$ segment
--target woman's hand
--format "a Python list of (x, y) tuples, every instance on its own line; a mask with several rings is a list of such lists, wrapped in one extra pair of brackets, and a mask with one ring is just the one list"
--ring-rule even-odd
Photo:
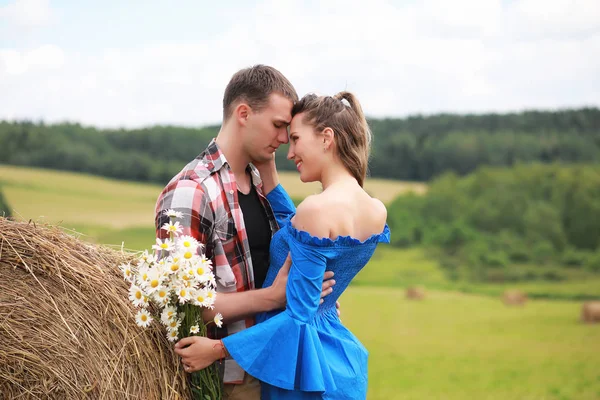
[(226, 353), (221, 341), (198, 336), (184, 337), (176, 343), (174, 347), (174, 352), (180, 356), (185, 372), (190, 373), (203, 369), (211, 365), (216, 361), (225, 357)]
[(261, 179), (263, 183), (263, 191), (265, 196), (270, 192), (279, 184), (279, 180), (275, 162), (275, 156), (274, 152), (272, 157), (269, 161), (261, 162), (253, 162), (254, 166), (258, 169)]

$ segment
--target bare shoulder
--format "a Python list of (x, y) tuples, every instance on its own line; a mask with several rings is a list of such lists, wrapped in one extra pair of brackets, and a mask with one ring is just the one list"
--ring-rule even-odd
[(329, 237), (330, 231), (330, 227), (328, 223), (327, 212), (327, 199), (324, 198), (322, 194), (308, 196), (297, 208), (296, 214), (292, 222), (295, 228), (299, 230), (309, 232), (312, 236), (321, 237)]
[(383, 202), (375, 198), (371, 198), (370, 210), (371, 212), (372, 220), (375, 225), (379, 230), (383, 230), (385, 226), (387, 219), (387, 209)]
[(374, 216), (378, 221), (383, 223), (384, 224), (387, 219), (387, 209), (384, 203), (380, 200), (375, 198), (371, 198), (372, 209), (373, 211)]

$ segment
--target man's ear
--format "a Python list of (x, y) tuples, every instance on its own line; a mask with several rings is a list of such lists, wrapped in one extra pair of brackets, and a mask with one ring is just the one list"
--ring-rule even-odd
[(249, 116), (251, 112), (251, 109), (249, 105), (243, 102), (241, 102), (235, 107), (234, 114), (239, 124), (245, 126), (247, 122)]
[(323, 138), (323, 142), (325, 150), (329, 150), (332, 146), (334, 143), (335, 137), (334, 132), (331, 127), (326, 127), (322, 132)]

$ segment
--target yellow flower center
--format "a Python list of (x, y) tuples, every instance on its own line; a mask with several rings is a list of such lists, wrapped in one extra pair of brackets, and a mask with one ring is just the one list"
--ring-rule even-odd
[(188, 292), (184, 289), (180, 290), (180, 294), (179, 292), (180, 297), (185, 297), (187, 293)]
[(160, 282), (156, 279), (155, 279), (151, 281), (150, 284), (151, 287), (154, 288), (158, 287), (159, 283)]
[(204, 273), (204, 269), (202, 267), (198, 267), (196, 271), (198, 275), (203, 275)]
[(148, 274), (146, 273), (145, 272), (142, 276), (142, 280), (144, 280), (144, 281), (148, 279)]
[(213, 297), (213, 293), (212, 292), (208, 292), (207, 295), (208, 298), (212, 298)]
[(140, 317), (143, 322), (146, 322), (147, 320), (147, 316), (144, 314), (142, 314), (141, 317)]
[(163, 243), (160, 245), (161, 249), (166, 249), (168, 248), (168, 244), (167, 243)]
[(171, 270), (171, 271), (175, 272), (179, 270), (179, 265), (175, 263), (173, 264), (172, 264), (170, 268)]
[(142, 293), (139, 291), (138, 290), (135, 294), (135, 298), (139, 300), (140, 299), (142, 298)]
[(184, 247), (191, 247), (191, 243), (188, 241), (184, 241), (183, 244)]
[(164, 290), (160, 290), (159, 293), (159, 297), (163, 298), (164, 297), (166, 296), (167, 292)]
[(197, 299), (198, 302), (203, 303), (205, 300), (203, 296), (198, 296)]
[(188, 259), (192, 258), (193, 255), (191, 251), (187, 251), (184, 255), (185, 260), (186, 259)]

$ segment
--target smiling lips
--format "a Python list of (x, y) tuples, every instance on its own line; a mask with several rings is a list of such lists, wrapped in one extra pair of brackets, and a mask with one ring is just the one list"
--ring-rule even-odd
[(300, 169), (303, 163), (302, 161), (298, 161), (297, 163), (296, 161), (296, 167), (299, 172), (300, 170)]

